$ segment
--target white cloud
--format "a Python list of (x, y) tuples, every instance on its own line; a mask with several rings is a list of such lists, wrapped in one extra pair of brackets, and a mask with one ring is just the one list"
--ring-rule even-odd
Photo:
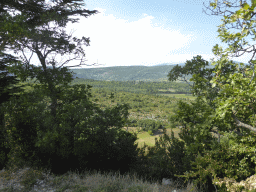
[[(210, 61), (211, 58), (215, 58), (214, 54), (203, 54), (196, 52), (198, 51), (193, 52), (190, 50), (195, 50), (191, 43), (196, 40), (200, 40), (201, 36), (197, 36), (189, 34), (182, 34), (177, 26), (167, 28), (161, 23), (152, 22), (157, 20), (152, 16), (145, 13), (141, 14), (141, 18), (131, 21), (119, 18), (115, 15), (111, 14), (107, 14), (107, 10), (100, 8), (92, 8), (101, 12), (86, 18), (80, 18), (80, 23), (68, 24), (67, 29), (67, 34), (74, 29), (75, 31), (73, 35), (79, 37), (83, 36), (90, 37), (91, 41), (90, 46), (84, 48), (86, 55), (87, 64), (99, 63), (100, 64), (106, 64), (105, 66), (149, 65), (153, 65), (163, 63), (183, 63), (194, 58), (192, 56), (201, 55), (205, 60)], [(233, 58), (233, 60), (244, 62), (246, 62), (250, 59), (249, 54), (237, 58)], [(35, 53), (31, 60), (33, 64), (39, 64), (39, 61)], [(62, 60), (63, 62), (70, 57), (62, 57), (58, 55), (58, 61)], [(199, 43), (193, 43), (198, 45), (194, 47), (206, 52), (201, 48)], [(77, 64), (79, 63), (74, 61), (69, 63), (68, 65)], [(169, 19), (168, 26), (172, 23)], [(183, 23), (180, 23), (181, 26), (187, 24)]]
[[(176, 26), (175, 29), (166, 28), (165, 29), (161, 23), (153, 23), (154, 17), (145, 13), (141, 15), (141, 18), (134, 21), (131, 21), (118, 18), (112, 14), (107, 14), (105, 9), (98, 8), (93, 8), (101, 12), (86, 18), (80, 18), (79, 23), (72, 24), (68, 24), (66, 29), (68, 35), (70, 31), (75, 31), (73, 36), (81, 37), (83, 36), (90, 37), (91, 42), (89, 47), (84, 47), (86, 55), (86, 64), (94, 64), (92, 63), (107, 64), (104, 66), (117, 66), (140, 65), (153, 65), (163, 63), (184, 63), (188, 60), (193, 59), (193, 56), (200, 55), (202, 56), (204, 60), (210, 61), (210, 59), (216, 57), (212, 54), (203, 54), (196, 52), (191, 52), (191, 44), (197, 37), (190, 34), (182, 34)], [(62, 59), (61, 63), (70, 58), (57, 55), (58, 61)], [(65, 66), (78, 64), (79, 61), (72, 61)], [(32, 63), (39, 63), (37, 57), (33, 56)], [(234, 59), (242, 61), (245, 58), (241, 57)]]
[(193, 35), (182, 35), (177, 29), (165, 29), (161, 27), (157, 27), (152, 24), (153, 17), (144, 13), (142, 18), (132, 22), (122, 19), (117, 18), (111, 14), (105, 14), (105, 10), (100, 8), (94, 8), (102, 13), (96, 14), (87, 18), (80, 19), (80, 23), (73, 24), (68, 26), (67, 30), (75, 29), (77, 31), (72, 35), (79, 37), (83, 36), (90, 37), (91, 42), (89, 47), (84, 47), (86, 54), (87, 64), (96, 63), (96, 62), (106, 64), (106, 66), (140, 65), (145, 65), (156, 64), (166, 62), (173, 62), (173, 56), (169, 54), (172, 51), (184, 48), (189, 45), (192, 41), (196, 39)]

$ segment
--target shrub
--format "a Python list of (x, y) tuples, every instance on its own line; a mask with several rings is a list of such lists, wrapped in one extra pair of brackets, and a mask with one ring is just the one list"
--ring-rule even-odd
[(52, 174), (63, 174), (71, 170), (83, 171), (84, 168), (91, 169), (94, 167), (99, 170), (120, 170), (120, 172), (126, 172), (131, 164), (137, 159), (137, 144), (134, 143), (137, 139), (136, 134), (129, 133), (121, 129), (127, 121), (128, 115), (128, 105), (117, 105), (111, 108), (101, 109), (96, 105), (92, 104), (87, 98), (89, 98), (84, 86), (79, 87), (77, 86), (72, 89), (65, 91), (66, 95), (61, 95), (62, 102), (57, 109), (56, 117), (54, 119), (47, 108), (47, 101), (36, 102), (32, 98), (33, 104), (28, 101), (13, 102), (12, 104), (17, 104), (19, 113), (14, 112), (13, 121), (7, 129), (11, 131), (9, 137), (12, 150), (9, 156), (15, 157), (14, 162), (18, 160), (25, 161), (32, 167), (37, 167), (50, 169)]
[(10, 162), (16, 162), (16, 160), (9, 158), (15, 154), (16, 158), (21, 158), (30, 161), (34, 158), (37, 147), (35, 147), (36, 138), (37, 134), (38, 123), (37, 119), (40, 114), (43, 107), (46, 107), (41, 104), (35, 105), (36, 100), (40, 100), (40, 96), (35, 92), (31, 93), (24, 94), (18, 99), (12, 100), (7, 106), (6, 104), (5, 112), (7, 112), (5, 119), (6, 125), (4, 133), (5, 142), (9, 144), (5, 146), (9, 149), (7, 157), (7, 161), (5, 161), (5, 165), (13, 164)]
[(109, 171), (111, 170), (118, 171), (122, 174), (128, 171), (130, 166), (136, 161), (138, 153), (137, 150), (137, 144), (133, 144), (137, 139), (137, 137), (130, 133), (123, 130), (119, 130), (114, 128), (108, 130), (102, 126), (101, 128), (97, 129), (95, 133), (90, 135), (86, 140), (82, 140), (76, 143), (75, 152), (79, 159), (79, 163), (81, 167), (104, 171)]
[(194, 171), (189, 172), (186, 176), (196, 178), (195, 182), (199, 182), (206, 183), (213, 191), (217, 186), (220, 190), (224, 190), (227, 188), (224, 185), (214, 186), (212, 182), (213, 178), (217, 182), (219, 181), (218, 178), (232, 178), (239, 182), (246, 179), (250, 176), (255, 174), (256, 161), (255, 156), (255, 147), (256, 135), (237, 136), (232, 133), (226, 133), (224, 137), (227, 137), (229, 141), (225, 142), (223, 138), (221, 144), (214, 143), (212, 150), (205, 151), (204, 156), (198, 155), (194, 163), (192, 163)]
[(153, 134), (151, 130), (150, 131), (149, 129), (148, 134), (152, 136)]
[(2, 127), (0, 127), (0, 170), (2, 170), (5, 166), (8, 160), (8, 153), (9, 153), (11, 149), (7, 147), (6, 148), (7, 141), (6, 143), (5, 137), (6, 133)]
[(128, 125), (131, 127), (137, 127), (137, 120), (135, 119), (133, 119), (129, 121)]
[(149, 131), (150, 129), (153, 133), (159, 129), (161, 129), (163, 127), (161, 122), (160, 121), (156, 121), (151, 119), (141, 119), (143, 120), (138, 120), (137, 123), (137, 127), (142, 127), (143, 132), (144, 131)]
[[(186, 156), (186, 151), (184, 142), (174, 137), (174, 132), (170, 137), (166, 134), (166, 130), (164, 130), (164, 135), (160, 137), (158, 141), (155, 137), (155, 146), (151, 147), (146, 145), (146, 144), (140, 149), (138, 159), (136, 163), (131, 167), (130, 172), (135, 173), (141, 177), (144, 177), (148, 179), (152, 179), (153, 181), (157, 181), (161, 183), (163, 178), (167, 178), (173, 180), (182, 179), (175, 175), (180, 175), (186, 173), (184, 172), (190, 169), (190, 158)], [(147, 148), (148, 152), (149, 153), (145, 154), (145, 150)]]

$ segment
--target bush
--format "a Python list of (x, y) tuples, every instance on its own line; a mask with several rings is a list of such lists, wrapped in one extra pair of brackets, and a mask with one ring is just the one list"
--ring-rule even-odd
[(143, 120), (138, 120), (137, 123), (137, 127), (142, 127), (142, 130), (145, 131), (149, 131), (149, 130), (153, 132), (153, 133), (159, 129), (163, 128), (162, 123), (160, 121), (156, 121), (151, 119), (141, 119)]
[(32, 167), (37, 167), (50, 169), (52, 174), (64, 174), (70, 170), (79, 172), (89, 168), (90, 169), (94, 168), (99, 170), (120, 170), (121, 173), (126, 172), (131, 164), (136, 160), (138, 154), (136, 141), (137, 139), (136, 134), (129, 133), (121, 129), (127, 121), (128, 115), (128, 105), (119, 105), (103, 110), (96, 105), (92, 104), (87, 98), (89, 98), (84, 86), (74, 86), (74, 89), (65, 90), (66, 95), (61, 95), (62, 103), (58, 106), (55, 119), (52, 117), (49, 110), (47, 110), (47, 101), (35, 102), (33, 104), (28, 101), (23, 100), (11, 103), (16, 105), (18, 109), (13, 112), (14, 114), (12, 122), (8, 128), (11, 131), (10, 138), (12, 150), (9, 156), (15, 156), (14, 162), (20, 160), (27, 163)]
[[(181, 175), (185, 173), (185, 171), (190, 170), (190, 158), (186, 154), (185, 146), (184, 142), (174, 137), (174, 132), (170, 137), (166, 134), (166, 130), (164, 130), (164, 135), (160, 136), (159, 140), (155, 139), (156, 144), (152, 147), (145, 145), (141, 148), (139, 152), (138, 161), (131, 167), (130, 172), (135, 173), (141, 177), (145, 177), (147, 179), (152, 179), (153, 181), (157, 181), (161, 183), (163, 178), (166, 178), (174, 180), (180, 179), (185, 181), (186, 180), (175, 175)], [(148, 152), (149, 153), (145, 154), (145, 150), (147, 148)]]
[[(215, 187), (217, 187), (221, 190), (225, 190), (227, 188), (224, 186), (214, 186), (212, 182), (213, 178), (217, 183), (219, 178), (234, 178), (238, 182), (244, 180), (250, 176), (256, 173), (255, 166), (256, 168), (255, 150), (255, 146), (256, 136), (254, 135), (242, 136), (244, 137), (237, 136), (232, 133), (226, 133), (225, 136), (230, 141), (226, 142), (222, 139), (221, 144), (216, 143), (213, 146), (212, 150), (205, 151), (204, 156), (198, 155), (193, 164), (193, 171), (187, 174), (187, 176), (195, 178), (197, 183), (199, 182), (206, 183), (209, 187), (211, 186), (211, 190), (215, 192)], [(210, 188), (208, 190), (210, 191)]]
[(30, 161), (34, 158), (37, 147), (35, 147), (36, 138), (37, 134), (38, 122), (38, 117), (41, 111), (44, 106), (41, 104), (35, 105), (36, 99), (40, 99), (40, 95), (36, 94), (36, 92), (32, 93), (28, 93), (24, 94), (18, 99), (12, 99), (5, 108), (5, 112), (7, 113), (5, 117), (5, 121), (6, 125), (4, 133), (5, 142), (9, 144), (5, 146), (9, 149), (8, 150), (7, 161), (5, 161), (5, 166), (9, 165), (17, 161), (9, 158), (15, 154), (16, 157), (24, 159)]
[(129, 121), (128, 126), (133, 127), (137, 127), (137, 120), (135, 119), (133, 119)]
[[(4, 125), (3, 127), (1, 123), (0, 127), (0, 170), (2, 170), (5, 166), (8, 160), (8, 156), (7, 156), (11, 149), (6, 147), (7, 142), (6, 142), (5, 138), (6, 134), (6, 131), (4, 129)], [(2, 117), (0, 118), (4, 117), (4, 111), (2, 107), (0, 110), (1, 115), (0, 113), (0, 117)], [(1, 118), (0, 122), (3, 120), (4, 122), (4, 118), (2, 119)]]
[(130, 133), (123, 130), (120, 130), (113, 128), (110, 130), (104, 129), (102, 126), (99, 130), (98, 128), (95, 133), (90, 135), (86, 140), (81, 140), (80, 142), (76, 142), (76, 149), (75, 153), (79, 159), (79, 163), (82, 168), (89, 168), (97, 170), (106, 171), (114, 170), (115, 171), (120, 171), (121, 175), (128, 171), (130, 166), (136, 161), (138, 153), (137, 150), (137, 144), (133, 144), (137, 139), (137, 137)]
[[(1, 170), (5, 167), (7, 162), (8, 162), (8, 155), (11, 150), (11, 149), (4, 146), (6, 144), (3, 142), (1, 142), (0, 147), (0, 170)], [(3, 134), (1, 133), (0, 133), (1, 135)]]
[(150, 131), (149, 129), (148, 134), (152, 136), (153, 134), (151, 130)]

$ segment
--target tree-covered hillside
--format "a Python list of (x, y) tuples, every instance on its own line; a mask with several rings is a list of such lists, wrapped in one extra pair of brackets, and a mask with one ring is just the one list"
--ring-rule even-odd
[(151, 66), (153, 67), (145, 66), (122, 66), (110, 67), (98, 68), (76, 69), (72, 69), (70, 70), (77, 74), (74, 77), (82, 78), (87, 79), (102, 80), (117, 81), (167, 81), (167, 75), (170, 70), (175, 66), (173, 65), (167, 65), (163, 66)]
[[(77, 69), (71, 68), (70, 70), (77, 74), (73, 75), (74, 79), (76, 77), (86, 79), (102, 80), (111, 81), (152, 81), (150, 82), (157, 81), (166, 81), (168, 80), (167, 76), (168, 72), (172, 70), (174, 66), (178, 65), (182, 67), (186, 64), (183, 63), (178, 63), (180, 64), (167, 65), (145, 66), (119, 66), (113, 67), (91, 68), (79, 68), (81, 69), (75, 68)], [(191, 76), (193, 75), (187, 75), (184, 79), (188, 80), (193, 77)], [(213, 68), (215, 67), (211, 65), (206, 68)], [(179, 80), (176, 81), (179, 82)], [(234, 62), (237, 63), (239, 62)]]

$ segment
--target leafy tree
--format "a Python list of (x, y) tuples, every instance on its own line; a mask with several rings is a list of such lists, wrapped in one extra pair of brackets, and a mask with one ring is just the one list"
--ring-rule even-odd
[[(89, 45), (89, 38), (83, 37), (80, 39), (67, 35), (64, 29), (66, 25), (70, 20), (73, 23), (79, 20), (76, 18), (71, 18), (69, 17), (78, 15), (86, 17), (98, 12), (96, 10), (92, 11), (82, 9), (83, 3), (79, 0), (56, 1), (48, 2), (44, 0), (38, 1), (2, 1), (0, 5), (1, 14), (4, 18), (1, 21), (0, 33), (1, 39), (6, 48), (15, 52), (16, 53), (23, 53), (22, 62), (16, 63), (8, 68), (8, 70), (18, 76), (22, 81), (26, 81), (27, 77), (36, 78), (42, 85), (33, 87), (36, 89), (44, 89), (46, 94), (51, 98), (51, 115), (56, 118), (57, 100), (61, 92), (66, 85), (71, 82), (72, 76), (66, 67), (61, 68), (61, 67), (74, 59), (81, 57), (81, 65), (85, 54), (82, 48), (82, 44)], [(50, 55), (53, 56), (58, 54), (62, 55), (75, 54), (75, 57), (67, 60), (58, 67), (56, 66), (57, 62), (54, 57), (48, 59)], [(39, 60), (42, 67), (35, 67), (30, 60), (34, 52)], [(32, 53), (29, 59), (25, 54), (26, 49)], [(58, 122), (53, 121), (53, 128), (58, 129)], [(46, 66), (51, 64), (52, 68)], [(63, 86), (55, 87), (59, 84)]]
[[(193, 75), (190, 81), (195, 82), (191, 85), (185, 80), (191, 88), (193, 95), (197, 97), (195, 101), (188, 104), (181, 100), (178, 103), (178, 107), (175, 109), (174, 114), (169, 117), (172, 127), (181, 126), (181, 131), (179, 134), (180, 138), (185, 142), (186, 148), (187, 162), (188, 160), (194, 162), (198, 154), (203, 155), (205, 150), (211, 150), (213, 143), (216, 143), (218, 141), (209, 133), (213, 132), (218, 133), (227, 129), (227, 125), (222, 122), (216, 121), (214, 119), (214, 111), (215, 105), (214, 101), (219, 91), (217, 87), (215, 89), (211, 89), (211, 85), (209, 83), (212, 77), (212, 72), (215, 69), (207, 69), (208, 62), (202, 59), (201, 56), (195, 56), (191, 61), (187, 61), (184, 67), (175, 66), (169, 73), (168, 76), (170, 81), (174, 81), (183, 75), (189, 74)], [(187, 166), (190, 167), (190, 171), (192, 166)], [(217, 127), (217, 130), (214, 128)]]
[[(5, 137), (4, 124), (5, 124), (4, 119), (5, 114), (4, 109), (4, 104), (8, 101), (10, 101), (11, 97), (19, 98), (17, 97), (19, 97), (16, 93), (23, 91), (22, 86), (18, 86), (16, 85), (20, 82), (19, 81), (16, 76), (11, 76), (9, 70), (8, 72), (7, 66), (11, 64), (21, 62), (17, 60), (17, 58), (9, 54), (4, 53), (4, 49), (6, 48), (5, 37), (2, 33), (0, 39), (0, 92), (0, 143), (0, 152), (1, 150), (0, 159), (0, 168), (2, 169), (4, 164), (7, 160), (7, 155), (10, 151), (10, 149), (5, 147), (5, 140), (4, 135)], [(2, 5), (2, 1), (0, 4), (0, 25), (3, 26), (7, 16), (4, 11)], [(20, 30), (20, 27), (16, 27), (17, 30)]]
[(141, 127), (143, 131), (151, 131), (150, 133), (152, 134), (163, 127), (161, 123), (161, 122), (153, 120), (154, 119), (145, 119), (141, 120), (138, 120), (137, 123), (137, 127)]
[[(76, 23), (78, 19), (69, 17), (78, 15), (86, 17), (98, 12), (96, 10), (92, 11), (82, 9), (83, 4), (81, 0), (53, 1), (48, 3), (42, 0), (40, 1), (30, 1), (21, 3), (14, 1), (5, 2), (1, 4), (2, 10), (6, 10), (6, 20), (0, 30), (5, 37), (4, 42), (8, 45), (7, 48), (16, 52), (21, 52), (23, 55), (23, 63), (16, 65), (9, 69), (24, 81), (29, 77), (34, 78), (44, 85), (43, 87), (48, 93), (52, 101), (51, 108), (51, 112), (54, 117), (56, 114), (58, 92), (61, 90), (54, 87), (60, 84), (65, 85), (71, 82), (72, 78), (71, 73), (68, 72), (67, 68), (60, 68), (64, 65), (75, 59), (81, 58), (80, 65), (82, 65), (85, 54), (81, 46), (84, 45), (89, 45), (89, 38), (82, 37), (81, 39), (66, 34), (65, 30), (64, 30), (68, 22)], [(25, 54), (25, 50), (29, 51), (36, 54), (40, 62), (41, 67), (36, 67), (30, 64), (31, 56), (29, 59)], [(75, 57), (69, 59), (62, 63), (57, 67), (57, 62), (55, 58), (57, 54), (66, 55), (75, 54)], [(16, 30), (8, 25), (19, 26), (23, 26), (23, 28), (19, 30), (20, 34), (16, 38), (12, 32)], [(12, 9), (22, 12), (14, 16), (9, 15)], [(52, 68), (46, 68), (49, 64)], [(16, 41), (12, 41), (14, 37)], [(48, 57), (53, 56), (52, 59)], [(24, 23), (23, 21), (28, 21)]]
[(8, 101), (9, 101), (11, 97), (13, 97), (18, 98), (18, 97), (15, 93), (23, 91), (20, 89), (24, 86), (14, 86), (12, 85), (17, 85), (19, 81), (16, 76), (10, 76), (9, 72), (6, 70), (7, 66), (7, 63), (13, 62), (17, 62), (17, 60), (13, 57), (11, 55), (0, 52), (0, 72), (1, 70), (0, 77), (0, 109), (1, 107), (0, 114), (0, 132), (1, 130), (0, 139), (0, 152), (1, 150), (0, 159), (0, 168), (4, 168), (2, 166), (4, 165), (7, 159), (7, 155), (10, 151), (10, 149), (6, 148), (4, 145), (5, 140), (4, 135), (4, 117), (5, 113), (4, 112), (4, 108), (3, 104)]
[[(4, 36), (4, 42), (11, 51), (24, 53), (22, 59), (23, 63), (16, 63), (8, 68), (10, 72), (12, 72), (19, 77), (22, 81), (26, 81), (28, 77), (35, 78), (35, 82), (39, 81), (40, 85), (32, 84), (33, 92), (25, 94), (18, 101), (10, 103), (6, 110), (9, 114), (9, 119), (7, 119), (10, 123), (7, 127), (8, 131), (12, 133), (9, 138), (13, 153), (16, 152), (16, 156), (27, 162), (34, 163), (30, 166), (39, 165), (52, 169), (53, 173), (61, 173), (66, 172), (69, 165), (81, 167), (87, 165), (84, 160), (86, 153), (87, 159), (90, 163), (98, 161), (109, 161), (115, 159), (114, 167), (123, 166), (125, 162), (126, 170), (130, 162), (134, 161), (136, 154), (136, 147), (133, 142), (137, 139), (129, 133), (123, 133), (120, 129), (126, 121), (128, 115), (126, 106), (122, 105), (103, 111), (89, 101), (90, 95), (85, 87), (81, 86), (70, 87), (69, 84), (72, 80), (72, 75), (64, 65), (75, 59), (80, 58), (80, 65), (82, 65), (85, 54), (82, 48), (82, 44), (89, 45), (89, 38), (83, 37), (79, 39), (66, 34), (64, 29), (68, 21), (75, 23), (79, 19), (69, 18), (78, 15), (86, 17), (98, 12), (81, 9), (83, 4), (81, 0), (71, 0), (46, 2), (42, 0), (40, 1), (26, 1), (22, 2), (12, 1), (4, 1), (0, 6), (5, 15), (5, 19), (0, 28), (1, 36)], [(35, 53), (39, 60), (41, 67), (37, 67), (31, 63), (31, 56), (29, 59), (25, 54), (25, 50)], [(76, 55), (62, 63), (57, 63), (55, 57), (49, 58), (49, 56), (62, 55)], [(109, 142), (109, 152), (103, 156), (103, 146), (106, 147), (106, 142)], [(18, 31), (17, 35), (13, 35), (16, 29), (14, 26), (24, 26)], [(21, 12), (11, 16), (12, 10)], [(16, 150), (16, 147), (20, 147), (19, 154)], [(30, 138), (26, 143), (25, 138)], [(92, 149), (94, 150), (85, 150), (86, 148)], [(51, 102), (48, 109), (48, 102)], [(63, 161), (60, 168), (60, 161)], [(105, 168), (110, 166), (107, 163)], [(88, 137), (88, 140), (82, 141)], [(85, 135), (81, 136), (84, 131)], [(60, 64), (59, 68), (56, 64)], [(112, 130), (108, 130), (111, 126)], [(119, 148), (115, 151), (110, 151)]]
[[(9, 114), (7, 129), (13, 133), (9, 139), (14, 145), (12, 146), (13, 150), (17, 145), (19, 149), (23, 149), (24, 153), (17, 150), (14, 162), (16, 163), (19, 158), (27, 162), (32, 163), (28, 166), (38, 166), (49, 169), (56, 174), (62, 174), (70, 170), (82, 171), (86, 168), (95, 169), (107, 171), (114, 170), (124, 173), (128, 171), (130, 164), (136, 161), (137, 153), (137, 147), (134, 143), (137, 138), (132, 134), (121, 130), (127, 120), (128, 114), (127, 105), (118, 105), (114, 107), (103, 110), (90, 101), (91, 96), (89, 92), (89, 86), (81, 85), (78, 85), (68, 88), (61, 98), (62, 108), (58, 109), (56, 119), (52, 119), (48, 105), (48, 99), (43, 96), (42, 91), (35, 90), (22, 96), (20, 100), (11, 103), (8, 113)], [(55, 130), (50, 129), (52, 125), (52, 120), (60, 120), (60, 124), (61, 132), (59, 133)], [(15, 107), (16, 110), (11, 111)]]
[[(168, 75), (170, 81), (174, 81), (181, 76), (187, 74), (191, 74), (193, 75), (190, 81), (195, 82), (191, 85), (188, 83), (191, 88), (193, 96), (197, 96), (196, 102), (191, 102), (192, 106), (182, 101), (178, 101), (178, 109), (176, 109), (175, 115), (171, 117), (172, 121), (176, 122), (175, 126), (179, 125), (185, 129), (181, 132), (187, 133), (186, 126), (191, 127), (190, 132), (196, 125), (200, 125), (200, 132), (196, 131), (192, 135), (192, 140), (185, 143), (194, 143), (194, 134), (205, 134), (211, 132), (215, 133), (220, 134), (220, 132), (231, 128), (228, 123), (220, 121), (214, 118), (215, 116), (214, 111), (216, 107), (215, 100), (221, 88), (217, 87), (212, 88), (210, 81), (213, 77), (212, 73), (215, 69), (209, 69), (205, 68), (210, 64), (201, 58), (201, 56), (195, 56), (191, 61), (187, 61), (184, 67), (176, 66), (170, 71)], [(226, 72), (234, 69), (225, 68)], [(202, 142), (201, 138), (198, 143)], [(217, 130), (213, 129), (217, 126)], [(208, 140), (208, 137), (203, 140)], [(208, 131), (201, 131), (206, 129)], [(186, 138), (185, 134), (183, 138)]]
[[(201, 69), (199, 67), (204, 63), (208, 66), (208, 63), (202, 60), (200, 56), (198, 56), (192, 60), (192, 62), (187, 61), (185, 66), (181, 69), (178, 65), (172, 69), (169, 74), (169, 79), (174, 80), (183, 74), (191, 73), (191, 71), (194, 71), (193, 77), (189, 80), (196, 82), (190, 86), (192, 87), (192, 94), (197, 95), (197, 99), (190, 105), (182, 101), (178, 101), (178, 108), (175, 113), (175, 115), (170, 116), (170, 120), (175, 126), (179, 125), (183, 127), (180, 134), (180, 138), (184, 140), (187, 147), (187, 154), (191, 154), (188, 156), (192, 162), (196, 160), (198, 156), (203, 156), (207, 151), (211, 151), (216, 144), (216, 140), (209, 132), (217, 133), (219, 136), (218, 142), (220, 142), (220, 135), (230, 130), (234, 131), (237, 127), (235, 125), (235, 121), (231, 118), (223, 120), (218, 118), (215, 112), (215, 110), (217, 107), (216, 101), (219, 95), (220, 90), (217, 86), (211, 89), (212, 85), (210, 82), (213, 77), (211, 76), (206, 77), (212, 69)], [(197, 180), (204, 182), (208, 181), (211, 186), (212, 177), (211, 179), (212, 171), (211, 174), (207, 174), (203, 176), (204, 180)], [(222, 70), (227, 74), (232, 72), (237, 68), (231, 67), (232, 68), (226, 67)], [(238, 156), (237, 161), (241, 161), (245, 157)], [(196, 68), (200, 69), (197, 73), (195, 70)], [(240, 136), (240, 132), (236, 131), (235, 132)], [(250, 151), (246, 151), (245, 155), (251, 152)], [(190, 174), (191, 177), (196, 175)], [(189, 65), (193, 67), (189, 68)], [(206, 156), (204, 160), (207, 160)]]
[[(178, 139), (174, 137), (174, 133), (172, 132), (171, 136), (167, 136), (165, 128), (164, 131), (164, 135), (160, 136), (158, 141), (155, 137), (155, 146), (150, 147), (145, 144), (139, 151), (139, 160), (135, 164), (131, 166), (131, 173), (135, 172), (140, 177), (152, 180), (152, 182), (156, 181), (161, 183), (163, 178), (170, 178), (180, 184), (179, 188), (182, 188), (183, 182), (186, 186), (186, 182), (184, 178), (179, 178), (175, 175), (179, 175), (190, 169), (190, 159), (189, 155), (187, 155), (184, 141)], [(145, 156), (145, 151), (146, 147), (148, 151)]]
[[(255, 66), (254, 54), (249, 62), (250, 66), (245, 66), (241, 63), (242, 68), (233, 62), (227, 59), (228, 53), (249, 52), (248, 49), (243, 49), (243, 46), (249, 44), (243, 39), (251, 33), (256, 34), (252, 26), (256, 22), (251, 18), (255, 15), (254, 10), (256, 5), (253, 1), (251, 6), (244, 2), (240, 1), (240, 10), (234, 12), (228, 11), (232, 16), (224, 16), (223, 24), (219, 26), (219, 32), (223, 42), (232, 42), (224, 52), (217, 44), (213, 49), (214, 54), (220, 57), (219, 61), (211, 63), (213, 65), (217, 64), (214, 69), (215, 75), (207, 80), (200, 79), (200, 75), (194, 74), (191, 80), (196, 82), (193, 88), (199, 99), (203, 95), (211, 108), (215, 111), (208, 115), (208, 126), (216, 126), (219, 134), (227, 135), (229, 139), (237, 148), (229, 148), (223, 157), (223, 148), (218, 148), (219, 145), (214, 141), (211, 147), (205, 150), (196, 157), (194, 165), (196, 165), (195, 170), (186, 175), (193, 176), (198, 175), (201, 181), (206, 181), (207, 177), (210, 185), (214, 177), (215, 180), (219, 177), (228, 177), (232, 176), (238, 181), (247, 177), (255, 173), (255, 155), (251, 155), (255, 149), (248, 147), (255, 144), (255, 135), (251, 133), (256, 131), (255, 126), (255, 81), (254, 74)], [(189, 125), (188, 122), (193, 122), (195, 112), (190, 108), (181, 102), (176, 119), (174, 118), (171, 120), (185, 122)], [(193, 71), (200, 62), (195, 62), (196, 66), (192, 66), (192, 70), (188, 68), (177, 69), (169, 73), (170, 80), (174, 79), (183, 74)], [(235, 21), (239, 24), (236, 26), (242, 28), (241, 33), (230, 34), (224, 26)], [(217, 156), (222, 154), (223, 160), (221, 166), (216, 164)], [(233, 138), (227, 132), (230, 130), (236, 133)], [(210, 4), (215, 10), (218, 1)], [(231, 7), (230, 2), (223, 2), (229, 7)], [(238, 167), (228, 167), (232, 164), (239, 165)], [(199, 135), (202, 130), (200, 128), (196, 134)], [(202, 121), (207, 124), (207, 118)], [(207, 139), (206, 135), (201, 138)], [(244, 19), (243, 23), (239, 19)], [(183, 111), (188, 111), (185, 113), (180, 113)], [(235, 152), (240, 155), (234, 155)], [(234, 171), (238, 169), (239, 173)], [(196, 125), (193, 126), (197, 128), (197, 121)], [(201, 91), (205, 93), (200, 94)], [(242, 127), (247, 129), (241, 129)], [(190, 131), (188, 133), (194, 133)], [(223, 170), (226, 170), (224, 174)], [(193, 137), (188, 137), (192, 139)]]
[(15, 87), (11, 86), (14, 85), (18, 84), (19, 80), (18, 81), (17, 76), (10, 76), (10, 73), (6, 70), (7, 68), (6, 62), (7, 63), (18, 61), (15, 58), (8, 54), (0, 53), (0, 69), (1, 71), (0, 76), (1, 80), (0, 85), (0, 104), (2, 104), (7, 101), (9, 101), (10, 97), (14, 96), (14, 94), (21, 91), (21, 87), (25, 87), (23, 86)]
[[(253, 15), (255, 15), (255, 10), (256, 2), (251, 0), (251, 7), (245, 0), (244, 2), (240, 1), (239, 10), (235, 12), (229, 11), (229, 15), (224, 17), (223, 24), (218, 27), (219, 36), (223, 42), (229, 42), (229, 47), (224, 51), (218, 45), (214, 46), (213, 51), (216, 56), (220, 56), (220, 60), (217, 62), (213, 62), (213, 65), (217, 64), (216, 69), (217, 74), (212, 80), (213, 87), (218, 86), (222, 89), (218, 98), (218, 107), (216, 111), (220, 119), (232, 118), (235, 120), (238, 127), (242, 127), (250, 130), (256, 133), (255, 122), (255, 59), (254, 61), (255, 50), (249, 51), (250, 45), (246, 49), (244, 46), (248, 45), (248, 41), (245, 41), (245, 37), (251, 35), (255, 35)], [(227, 57), (229, 54), (233, 54), (232, 57), (238, 57), (248, 52), (253, 52), (251, 59), (249, 61), (249, 67), (245, 66), (241, 63), (242, 68), (237, 71), (239, 73), (229, 73), (227, 77), (223, 75), (223, 68), (231, 64), (229, 63)], [(226, 25), (237, 22), (236, 28), (242, 31), (234, 34), (227, 31)], [(216, 9), (218, 1), (217, 2), (209, 4)], [(238, 7), (236, 6), (231, 6), (229, 2), (225, 2), (226, 6), (231, 7)], [(238, 65), (230, 65), (234, 67), (238, 68)], [(231, 28), (235, 28), (232, 24)]]

